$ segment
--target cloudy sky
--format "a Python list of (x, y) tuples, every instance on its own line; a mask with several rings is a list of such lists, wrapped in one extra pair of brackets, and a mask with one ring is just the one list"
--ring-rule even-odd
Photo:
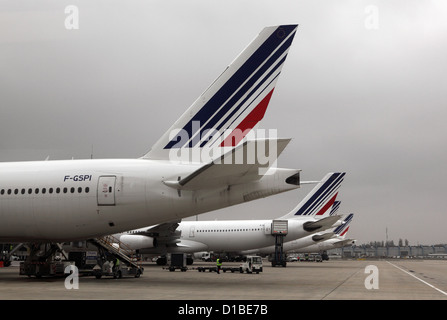
[[(278, 166), (302, 169), (302, 180), (316, 180), (333, 171), (347, 171), (339, 196), (342, 202), (340, 213), (356, 213), (349, 234), (361, 243), (385, 239), (387, 229), (389, 240), (408, 239), (411, 245), (447, 243), (445, 228), (447, 224), (446, 196), (447, 167), (447, 19), (447, 4), (444, 0), (258, 1), (216, 1), (212, 0), (174, 1), (86, 1), (0, 0), (0, 161), (89, 158), (92, 152), (95, 158), (135, 158), (144, 154), (155, 142), (259, 32), (265, 26), (298, 23), (299, 28), (261, 127), (277, 129), (279, 136), (293, 139), (281, 156)], [(291, 210), (312, 187), (307, 186), (294, 191), (203, 215), (198, 219), (261, 219), (281, 216)], [(77, 29), (72, 29), (71, 11), (64, 11), (73, 4), (79, 12)]]

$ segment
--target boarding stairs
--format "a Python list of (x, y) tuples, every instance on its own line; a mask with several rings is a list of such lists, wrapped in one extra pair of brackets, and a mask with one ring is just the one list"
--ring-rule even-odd
[(142, 270), (141, 260), (133, 258), (132, 257), (136, 252), (125, 244), (115, 237), (109, 235), (101, 238), (96, 238), (89, 240), (94, 244), (106, 250), (106, 251), (125, 263), (129, 266)]

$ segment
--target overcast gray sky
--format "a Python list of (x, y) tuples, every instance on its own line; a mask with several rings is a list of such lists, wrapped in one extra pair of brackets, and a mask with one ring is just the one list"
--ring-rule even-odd
[[(278, 136), (294, 138), (279, 159), (279, 167), (302, 168), (302, 180), (318, 180), (330, 171), (346, 171), (347, 175), (339, 193), (342, 203), (340, 213), (356, 213), (349, 234), (361, 243), (385, 239), (386, 228), (390, 240), (408, 239), (411, 245), (446, 243), (447, 212), (445, 203), (447, 174), (447, 76), (447, 2), (414, 0), (268, 1), (215, 1), (211, 0), (181, 1), (86, 1), (0, 0), (0, 161), (44, 160), (48, 155), (52, 159), (89, 158), (92, 150), (95, 158), (135, 158), (144, 154), (152, 145), (265, 26), (298, 23), (299, 28), (261, 127), (278, 129)], [(294, 191), (203, 215), (198, 219), (259, 219), (279, 217), (291, 210), (312, 188), (307, 186)], [(79, 10), (79, 29), (67, 30), (65, 7), (75, 5)]]

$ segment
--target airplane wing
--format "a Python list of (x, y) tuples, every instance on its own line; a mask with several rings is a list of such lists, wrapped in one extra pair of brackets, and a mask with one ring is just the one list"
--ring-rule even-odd
[[(162, 248), (160, 252), (167, 248), (174, 248), (174, 247), (186, 249), (193, 249), (199, 251), (207, 250), (207, 245), (200, 242), (182, 239), (180, 239), (181, 233), (177, 229), (181, 220), (171, 222), (138, 229), (130, 234), (121, 236), (121, 241), (125, 243), (129, 247), (135, 249), (146, 249), (155, 247), (158, 248)], [(138, 237), (147, 237), (154, 240), (148, 247), (144, 247), (148, 242), (143, 241)]]
[(143, 235), (149, 237), (157, 238), (157, 242), (160, 246), (160, 243), (173, 243), (177, 242), (180, 237), (180, 231), (176, 230), (180, 222), (180, 220), (172, 222), (159, 224), (145, 228), (138, 229), (133, 235)]
[[(275, 163), (277, 158), (285, 148), (291, 139), (260, 139), (256, 140), (248, 141), (232, 149), (218, 158), (205, 165), (186, 177), (181, 178), (176, 181), (164, 181), (165, 184), (176, 189), (189, 190), (195, 190), (240, 184), (261, 179), (267, 173), (269, 168)], [(260, 151), (261, 147), (265, 149)], [(262, 157), (258, 156), (263, 153)]]

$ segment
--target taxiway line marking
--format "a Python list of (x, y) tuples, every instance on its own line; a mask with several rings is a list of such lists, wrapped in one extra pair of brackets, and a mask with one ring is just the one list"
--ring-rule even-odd
[(441, 290), (427, 282), (421, 279), (407, 271), (399, 267), (388, 261), (385, 261), (396, 268), (409, 275), (420, 281), (425, 284), (434, 289), (447, 296), (447, 293)]

